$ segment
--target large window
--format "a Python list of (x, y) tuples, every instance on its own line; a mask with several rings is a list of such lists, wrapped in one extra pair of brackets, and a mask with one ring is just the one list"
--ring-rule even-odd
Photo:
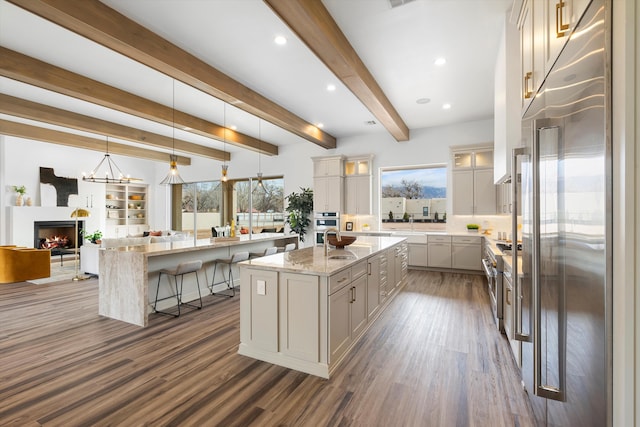
[(268, 232), (284, 232), (284, 179), (280, 177), (263, 179), (261, 188), (256, 179), (247, 179), (231, 180), (226, 183), (218, 181), (211, 181), (183, 184), (181, 188), (180, 223), (176, 223), (176, 228), (183, 231), (189, 231), (199, 239), (212, 237), (212, 227), (221, 227), (235, 220), (238, 229), (246, 233), (251, 229), (253, 233)]
[(403, 168), (388, 168), (382, 169), (380, 182), (381, 186), (380, 206), (381, 230), (400, 230), (423, 231), (446, 230), (446, 209), (447, 167), (442, 165), (429, 165), (427, 166), (415, 166)]

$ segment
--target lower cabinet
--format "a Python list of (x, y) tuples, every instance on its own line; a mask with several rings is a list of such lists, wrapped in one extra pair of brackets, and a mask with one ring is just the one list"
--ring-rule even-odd
[(368, 318), (367, 314), (367, 275), (365, 274), (356, 278), (351, 282), (339, 289), (329, 297), (329, 329), (330, 355), (329, 364), (338, 359), (348, 349), (352, 341), (358, 338), (361, 333), (365, 330)]
[(433, 235), (428, 235), (427, 254), (427, 266), (434, 268), (451, 268), (452, 265), (451, 260), (451, 236)]
[[(380, 306), (381, 288), (381, 255), (372, 256), (368, 261), (367, 284), (367, 317), (372, 318)], [(386, 289), (386, 269), (385, 272), (385, 280), (384, 285)]]
[(408, 265), (411, 266), (423, 267), (427, 267), (427, 244), (416, 244), (408, 243)]
[(452, 236), (451, 268), (455, 269), (468, 270), (481, 270), (482, 268), (481, 260), (482, 254), (482, 237), (478, 236)]

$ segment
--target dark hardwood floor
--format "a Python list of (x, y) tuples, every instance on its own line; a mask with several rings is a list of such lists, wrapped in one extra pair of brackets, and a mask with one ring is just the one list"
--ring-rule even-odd
[(204, 310), (189, 311), (178, 319), (152, 314), (148, 329), (97, 316), (97, 280), (41, 285), (22, 283), (0, 286), (0, 425), (33, 426), (166, 426), (530, 426), (534, 420), (505, 338), (498, 333), (491, 320), (488, 295), (481, 276), (409, 271), (409, 283), (382, 314), (329, 381), (237, 355), (239, 336), (239, 298), (227, 299), (206, 297)]

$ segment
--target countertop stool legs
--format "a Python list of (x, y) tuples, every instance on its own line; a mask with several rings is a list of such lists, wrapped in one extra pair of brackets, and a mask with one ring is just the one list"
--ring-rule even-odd
[[(202, 260), (194, 260), (181, 263), (174, 269), (162, 269), (159, 273), (158, 283), (154, 305), (154, 312), (161, 314), (170, 315), (175, 317), (179, 317), (181, 313), (181, 305), (186, 305), (197, 309), (201, 309), (203, 305), (199, 282), (198, 271), (202, 266)], [(183, 302), (182, 301), (184, 274), (195, 273), (199, 297), (200, 305)], [(167, 281), (171, 287), (171, 282), (169, 276), (173, 276), (175, 285), (175, 295), (164, 298), (158, 299), (161, 280), (163, 274), (167, 276)], [(177, 302), (177, 314), (161, 311), (157, 309), (157, 303), (162, 300), (171, 298), (175, 297)], [(178, 276), (180, 276), (180, 284), (178, 287)]]
[[(214, 260), (214, 269), (211, 286), (210, 287), (211, 295), (216, 295), (220, 296), (233, 297), (235, 296), (235, 290), (233, 274), (233, 265), (249, 259), (249, 251), (234, 253), (231, 257), (218, 259)], [(225, 293), (219, 292), (214, 292), (214, 286), (223, 283), (227, 284), (227, 290)], [(218, 264), (221, 264), (221, 272), (223, 281), (215, 282), (217, 268)], [(228, 268), (228, 277), (225, 277), (223, 267), (225, 264)], [(231, 293), (226, 293), (227, 291), (231, 291)]]

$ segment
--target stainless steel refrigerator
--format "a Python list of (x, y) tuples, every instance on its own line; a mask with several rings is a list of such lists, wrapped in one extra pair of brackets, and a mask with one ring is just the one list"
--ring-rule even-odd
[[(611, 280), (612, 193), (610, 136), (609, 17), (610, 7), (602, 0), (594, 0), (580, 22), (523, 118), (522, 124), (524, 148), (514, 152), (514, 165), (521, 175), (519, 189), (523, 246), (521, 254), (522, 274), (517, 284), (516, 339), (522, 341), (522, 377), (539, 425), (558, 426), (611, 426)], [(513, 235), (517, 235), (514, 221)]]

